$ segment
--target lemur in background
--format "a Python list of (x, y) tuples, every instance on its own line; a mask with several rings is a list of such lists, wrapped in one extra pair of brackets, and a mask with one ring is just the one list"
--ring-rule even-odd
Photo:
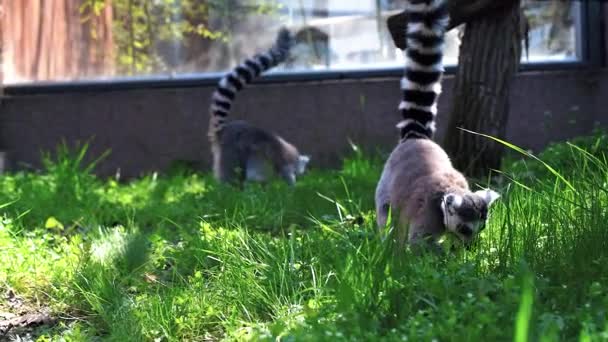
[(263, 72), (268, 70), (286, 60), (293, 43), (293, 37), (287, 29), (282, 28), (279, 32), (273, 47), (265, 53), (258, 54), (246, 60), (221, 79), (212, 97), (210, 109), (210, 118), (208, 136), (210, 140), (213, 157), (213, 169), (215, 177), (220, 181), (243, 185), (244, 180), (262, 182), (269, 180), (276, 173), (290, 185), (294, 185), (296, 181), (296, 176), (304, 173), (310, 158), (300, 154), (297, 148), (276, 134), (254, 126), (242, 120), (226, 121), (237, 92)]
[(437, 100), (441, 90), (441, 80), (444, 69), (442, 64), (446, 29), (449, 21), (446, 0), (409, 0), (406, 4), (407, 20), (405, 70), (401, 83), (403, 97), (399, 107), (403, 120), (396, 126), (400, 131), (401, 139), (387, 160), (377, 187), (375, 197), (378, 224), (381, 229), (386, 225), (390, 210), (394, 213), (398, 242), (416, 243), (426, 241), (434, 244), (445, 232), (452, 232), (468, 245), (485, 226), (489, 207), (500, 195), (489, 189), (472, 192), (463, 174), (454, 169), (448, 156), (440, 146), (432, 140), (435, 129), (435, 118), (437, 111)]

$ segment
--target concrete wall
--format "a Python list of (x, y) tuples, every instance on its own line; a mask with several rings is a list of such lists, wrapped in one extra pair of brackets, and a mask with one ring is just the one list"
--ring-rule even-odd
[[(55, 94), (21, 95), (6, 98), (0, 109), (0, 146), (9, 154), (9, 163), (12, 167), (39, 166), (40, 152), (51, 150), (64, 139), (69, 142), (82, 141), (94, 137), (91, 150), (93, 156), (111, 148), (111, 154), (98, 168), (99, 174), (108, 175), (120, 168), (122, 176), (131, 177), (146, 172), (165, 169), (174, 161), (201, 161), (205, 168), (209, 166), (210, 154), (206, 137), (208, 100), (214, 87), (189, 88), (139, 89), (91, 92), (64, 92)], [(389, 151), (398, 139), (394, 125), (400, 120), (396, 107), (400, 99), (399, 76), (390, 78), (290, 83), (258, 84), (240, 93), (233, 116), (274, 130), (312, 156), (314, 166), (328, 167), (339, 166), (341, 157), (349, 150), (348, 139), (368, 148), (379, 148)], [(512, 94), (512, 107), (508, 128), (508, 140), (521, 146), (537, 150), (550, 142), (589, 133), (596, 125), (608, 125), (608, 70), (569, 71), (521, 73), (517, 78)], [(444, 82), (444, 93), (441, 98), (440, 113), (449, 113), (453, 77), (448, 76)], [(438, 124), (440, 129), (445, 118), (440, 114)]]

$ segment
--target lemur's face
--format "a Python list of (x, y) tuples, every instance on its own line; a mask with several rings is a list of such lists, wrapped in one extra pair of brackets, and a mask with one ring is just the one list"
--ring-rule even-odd
[(462, 195), (450, 193), (444, 195), (441, 202), (441, 208), (443, 212), (445, 227), (451, 232), (458, 236), (463, 242), (468, 243), (472, 241), (485, 227), (488, 215), (488, 210), (491, 205), (500, 195), (491, 189), (486, 189), (475, 192)]

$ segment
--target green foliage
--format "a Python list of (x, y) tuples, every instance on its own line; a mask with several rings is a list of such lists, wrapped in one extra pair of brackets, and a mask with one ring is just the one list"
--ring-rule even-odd
[[(219, 40), (227, 41), (230, 37), (231, 24), (220, 25), (210, 23), (211, 13), (221, 22), (234, 23), (254, 14), (259, 15), (274, 15), (280, 6), (276, 0), (261, 1), (235, 0), (202, 1), (198, 0), (112, 0), (113, 22), (112, 30), (115, 46), (117, 72), (121, 75), (138, 75), (170, 71), (170, 67), (163, 56), (160, 46), (186, 47), (200, 40), (214, 41)], [(83, 0), (80, 10), (84, 22), (88, 21), (92, 18), (100, 16), (106, 5), (106, 0)], [(90, 31), (93, 38), (97, 38), (94, 26)]]
[[(592, 135), (573, 139), (567, 143), (555, 143), (550, 145), (542, 152), (537, 156), (542, 160), (549, 161), (552, 167), (558, 169), (562, 173), (571, 177), (581, 169), (586, 169), (591, 164), (606, 164), (608, 153), (608, 134), (604, 131), (597, 130)], [(550, 175), (550, 171), (546, 167), (539, 163), (534, 163), (527, 159), (512, 161), (505, 169), (509, 172), (530, 178), (542, 178)], [(581, 155), (587, 155), (583, 159)]]
[[(86, 163), (86, 145), (75, 150), (64, 147), (45, 159), (42, 173), (22, 172), (0, 176), (2, 211), (0, 230), (0, 294), (10, 289), (35, 306), (49, 306), (61, 320), (50, 330), (42, 331), (42, 340), (88, 341), (97, 338), (122, 341), (242, 340), (409, 340), (413, 341), (602, 340), (608, 338), (608, 229), (608, 168), (602, 160), (601, 135), (554, 146), (538, 156), (542, 163), (531, 159), (505, 169), (505, 176), (516, 182), (505, 182), (500, 202), (492, 210), (490, 224), (472, 250), (456, 250), (443, 255), (416, 255), (396, 247), (391, 239), (377, 234), (372, 195), (383, 164), (380, 158), (371, 159), (357, 149), (340, 170), (313, 170), (292, 189), (278, 181), (265, 186), (249, 185), (242, 191), (218, 184), (208, 176), (181, 169), (164, 176), (153, 174), (124, 184), (90, 175), (94, 162)], [(0, 303), (0, 312), (11, 310)], [(549, 164), (559, 176), (545, 169)]]

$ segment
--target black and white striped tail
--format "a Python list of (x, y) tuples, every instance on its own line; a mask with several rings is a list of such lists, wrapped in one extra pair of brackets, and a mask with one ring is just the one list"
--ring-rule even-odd
[(278, 34), (274, 45), (267, 52), (258, 54), (252, 57), (247, 59), (222, 78), (212, 96), (210, 111), (211, 118), (209, 130), (209, 136), (213, 139), (222, 128), (225, 123), (231, 108), (237, 92), (262, 73), (276, 66), (287, 59), (290, 50), (293, 44), (293, 38), (289, 30), (282, 28)]
[(437, 113), (437, 100), (441, 90), (441, 80), (443, 72), (443, 55), (445, 34), (449, 20), (446, 0), (408, 0), (406, 6), (407, 30), (406, 34), (407, 46), (406, 51), (405, 72), (401, 82), (401, 88), (403, 92), (403, 99), (399, 106), (403, 119), (397, 126), (400, 130), (401, 141), (413, 138), (432, 138), (435, 130), (435, 117)]

